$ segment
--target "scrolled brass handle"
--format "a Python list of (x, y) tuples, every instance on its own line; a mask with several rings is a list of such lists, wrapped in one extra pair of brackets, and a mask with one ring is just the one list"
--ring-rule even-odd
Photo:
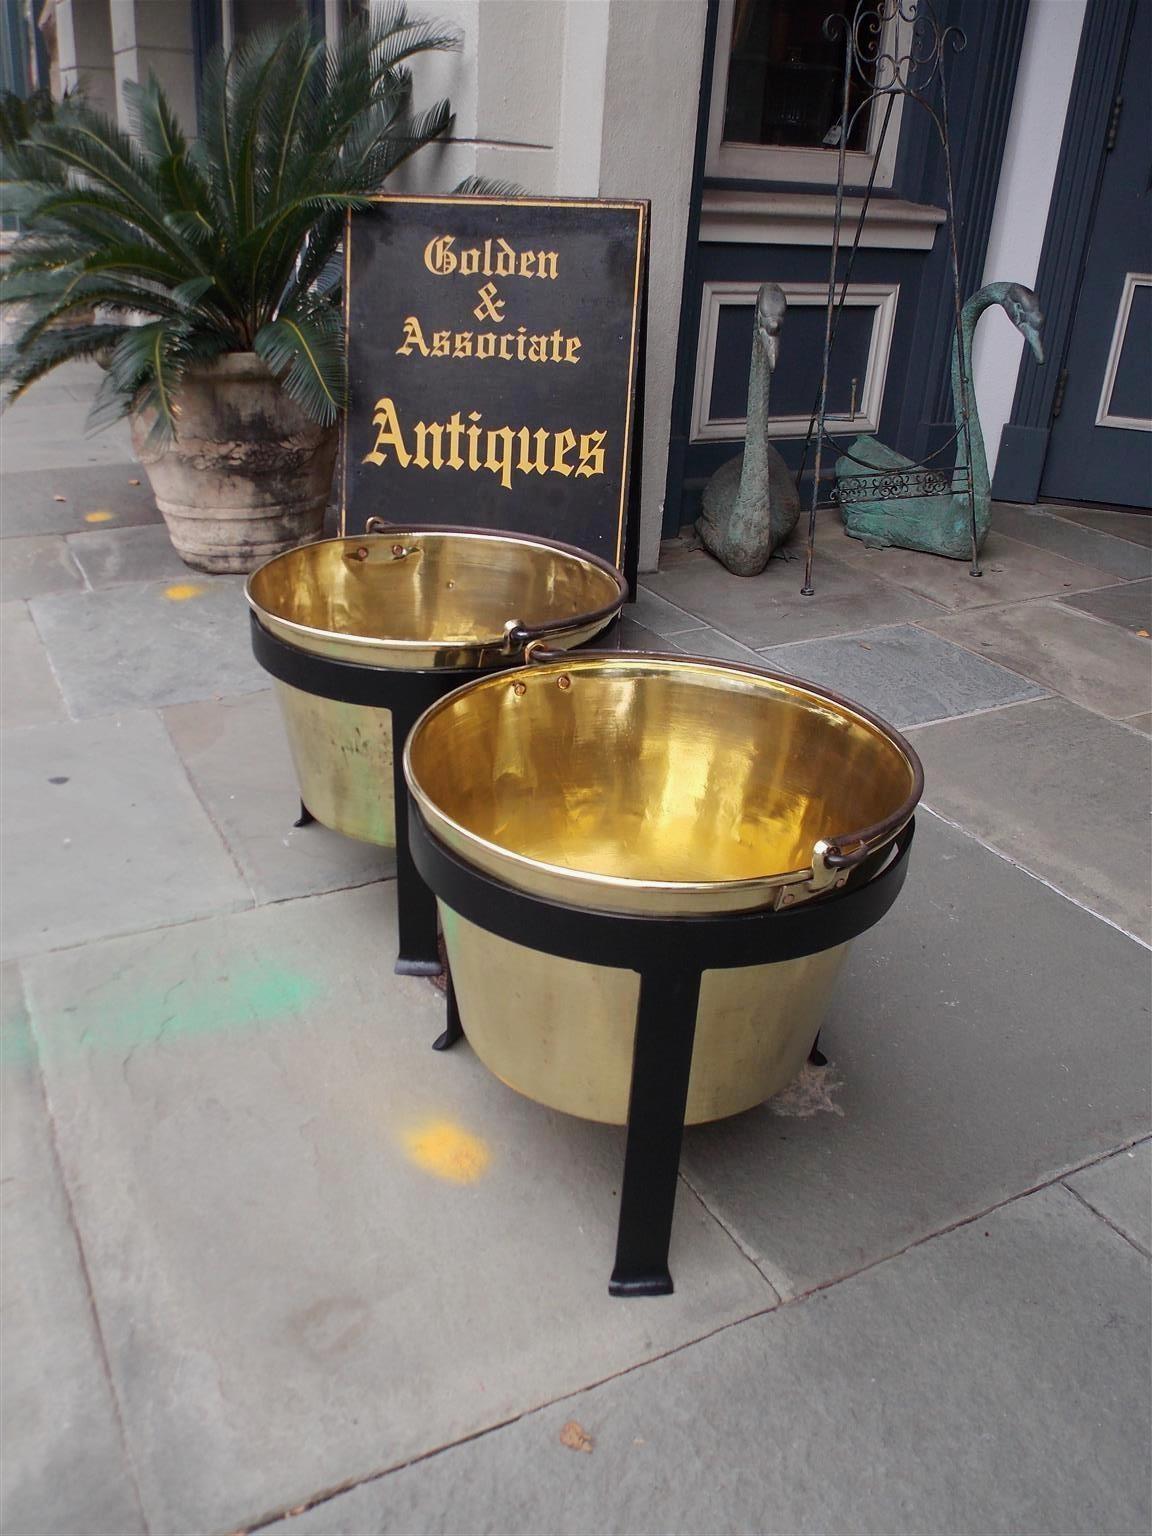
[(365, 527), (365, 532), (369, 534), (376, 534), (385, 532), (391, 525), (384, 519), (378, 516), (373, 515), (366, 520)]

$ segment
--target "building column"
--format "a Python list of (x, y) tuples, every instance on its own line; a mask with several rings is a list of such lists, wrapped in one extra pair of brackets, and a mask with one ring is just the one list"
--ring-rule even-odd
[[(103, 0), (103, 4), (110, 4), (112, 48), (119, 122), (125, 130), (130, 126), (123, 100), (122, 88), (126, 81), (145, 81), (151, 71), (157, 77), (186, 133), (196, 133), (196, 85), (192, 22), (192, 0)], [(97, 0), (72, 0), (73, 7), (79, 4), (83, 10), (102, 8)]]
[(115, 117), (117, 91), (113, 59), (112, 35), (108, 0), (57, 0), (54, 17), (56, 32), (59, 81), (62, 91), (73, 90), (82, 84), (90, 104)]

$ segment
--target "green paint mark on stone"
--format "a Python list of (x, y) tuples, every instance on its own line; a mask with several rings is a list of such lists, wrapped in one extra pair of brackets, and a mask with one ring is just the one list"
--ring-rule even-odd
[(17, 1068), (32, 1067), (36, 1062), (36, 1052), (28, 1022), (22, 1011), (5, 1007), (0, 1026), (0, 1066)]
[[(218, 959), (201, 964), (201, 972), (175, 981), (166, 979), (142, 983), (132, 972), (109, 979), (107, 985), (86, 996), (82, 1004), (65, 1010), (36, 1031), (48, 1052), (58, 1057), (89, 1050), (126, 1051), (162, 1041), (202, 1038), (257, 1029), (301, 1015), (325, 990), (317, 979), (264, 960), (235, 969)], [(6, 1031), (0, 1043), (0, 1063), (27, 1059), (28, 1043), (15, 1032)], [(11, 1038), (13, 1049), (10, 1056), (6, 1046)]]

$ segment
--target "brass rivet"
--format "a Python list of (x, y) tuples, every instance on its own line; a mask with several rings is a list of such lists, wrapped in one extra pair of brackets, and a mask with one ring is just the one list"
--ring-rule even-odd
[(516, 696), (522, 696), (526, 691), (526, 685), (523, 681), (518, 681), (513, 684), (513, 691)]
[(452, 580), (448, 580), (446, 585), (449, 590), (454, 589), (456, 583)]
[(567, 675), (562, 675), (557, 679), (558, 687), (562, 690), (568, 690), (571, 686), (571, 678)]
[(355, 558), (360, 561), (366, 560), (369, 556), (369, 551), (367, 547), (361, 546), (355, 552)]
[(400, 544), (394, 544), (391, 548), (391, 552), (394, 557), (398, 558), (402, 556), (407, 552), (404, 546)]

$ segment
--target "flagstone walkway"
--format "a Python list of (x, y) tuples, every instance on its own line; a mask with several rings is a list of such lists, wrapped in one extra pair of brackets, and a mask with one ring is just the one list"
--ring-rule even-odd
[(434, 1056), (444, 1002), (427, 982), (392, 975), (393, 888), (388, 856), (313, 826), (294, 830), (295, 782), (266, 677), (250, 658), (240, 579), (197, 577), (174, 557), (122, 432), (82, 436), (91, 373), (75, 367), (37, 387), (2, 423), (3, 1031), (3, 1510), (3, 1536), (190, 1536), (265, 1528), (294, 1536), (664, 1533), (1145, 1533), (1149, 1525), (1149, 1334), (1152, 1225), (1148, 812), (1152, 717), (1152, 519), (1095, 509), (998, 507), (980, 582), (952, 561), (864, 548), (825, 523), (809, 600), (793, 562), (741, 581), (689, 546), (671, 543), (623, 625), (626, 644), (765, 663), (838, 688), (905, 728), (925, 761), (927, 786), (911, 873), (898, 907), (855, 946), (822, 1039), (830, 1064), (760, 1110), (687, 1133), (673, 1242), (674, 1297), (638, 1302), (608, 1298), (623, 1133), (566, 1118), (515, 1096), (461, 1048)]

